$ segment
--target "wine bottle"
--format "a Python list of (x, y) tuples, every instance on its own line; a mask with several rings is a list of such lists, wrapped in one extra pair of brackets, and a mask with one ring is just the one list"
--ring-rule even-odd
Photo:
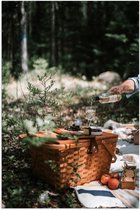
[(104, 94), (94, 97), (95, 102), (96, 101), (98, 101), (102, 104), (109, 103), (114, 103), (120, 101), (122, 99), (122, 95), (120, 94), (115, 94), (111, 95), (107, 93), (104, 93)]

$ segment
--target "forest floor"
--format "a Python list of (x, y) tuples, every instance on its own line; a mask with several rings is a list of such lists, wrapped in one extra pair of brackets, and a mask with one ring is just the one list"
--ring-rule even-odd
[[(47, 182), (33, 176), (32, 172), (30, 150), (24, 145), (17, 142), (17, 136), (22, 132), (18, 126), (17, 119), (20, 118), (21, 112), (20, 114), (19, 104), (21, 107), (25, 100), (24, 95), (28, 94), (27, 85), (28, 81), (33, 82), (36, 86), (40, 86), (36, 79), (37, 72), (24, 77), (22, 77), (20, 81), (11, 81), (6, 87), (6, 93), (3, 97), (2, 104), (3, 115), (2, 124), (2, 180), (2, 207), (5, 208), (80, 208), (82, 207), (79, 203), (76, 197), (74, 190), (70, 188), (65, 190), (60, 190), (55, 188)], [(99, 93), (107, 91), (108, 85), (104, 83), (99, 81), (95, 78), (93, 81), (89, 82), (83, 79), (82, 80), (68, 75), (61, 75), (55, 76), (55, 80), (56, 80), (54, 88), (63, 86), (68, 90), (73, 89), (76, 94), (69, 103), (65, 104), (63, 111), (64, 112), (63, 119), (65, 121), (64, 117), (67, 117), (67, 113), (72, 112), (69, 110), (82, 110), (82, 107), (89, 105), (88, 98)], [(103, 126), (106, 121), (110, 119), (114, 120), (118, 122), (128, 123), (132, 123), (134, 120), (138, 120), (138, 97), (133, 97), (135, 98), (126, 101), (126, 98), (123, 98), (119, 103), (115, 104), (104, 105), (98, 104), (98, 108), (97, 112), (98, 116), (98, 125)], [(42, 193), (46, 193), (49, 197), (49, 199), (43, 203), (40, 202), (40, 197)], [(71, 117), (71, 121), (73, 121), (75, 116), (72, 113)], [(85, 117), (83, 114), (83, 120)], [(21, 113), (24, 115), (25, 113)]]

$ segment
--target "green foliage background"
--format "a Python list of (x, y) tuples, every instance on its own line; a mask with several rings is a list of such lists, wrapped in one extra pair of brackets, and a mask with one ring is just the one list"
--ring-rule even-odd
[[(27, 24), (28, 28), (27, 33), (29, 61), (30, 69), (32, 69), (32, 61), (39, 57), (45, 58), (49, 62), (49, 66), (61, 66), (64, 72), (68, 72), (74, 75), (86, 75), (87, 79), (91, 80), (92, 76), (107, 70), (112, 70), (118, 72), (124, 79), (130, 76), (138, 75), (139, 31), (139, 1), (83, 1), (49, 1), (45, 2), (37, 1), (27, 1), (25, 7), (27, 14)], [(20, 62), (20, 44), (22, 37), (20, 25), (21, 15), (20, 9), (21, 5), (21, 2), (15, 1), (10, 2), (2, 1), (2, 40), (3, 46), (2, 51), (4, 70), (3, 76), (9, 76), (5, 71), (11, 71), (9, 72), (17, 78), (21, 71)], [(7, 62), (11, 63), (8, 69)]]

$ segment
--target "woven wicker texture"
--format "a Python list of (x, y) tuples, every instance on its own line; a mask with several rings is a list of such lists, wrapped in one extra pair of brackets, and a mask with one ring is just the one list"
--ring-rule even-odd
[(109, 172), (111, 162), (114, 162), (116, 159), (115, 153), (117, 140), (117, 135), (108, 133), (104, 133), (100, 136), (95, 136), (95, 138), (91, 138), (75, 140), (65, 140), (57, 141), (56, 144), (44, 144), (39, 147), (32, 147), (31, 150), (32, 162), (33, 174), (38, 177), (45, 180), (56, 187), (61, 188), (72, 186), (82, 185), (83, 184), (91, 181), (100, 179), (101, 175)]

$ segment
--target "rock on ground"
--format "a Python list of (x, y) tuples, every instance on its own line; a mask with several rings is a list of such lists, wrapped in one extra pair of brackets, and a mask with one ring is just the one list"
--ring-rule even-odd
[(110, 84), (116, 85), (120, 83), (121, 82), (121, 78), (119, 74), (115, 72), (111, 71), (107, 71), (105, 72), (104, 72), (100, 74), (99, 73), (98, 80), (100, 81), (104, 81)]

